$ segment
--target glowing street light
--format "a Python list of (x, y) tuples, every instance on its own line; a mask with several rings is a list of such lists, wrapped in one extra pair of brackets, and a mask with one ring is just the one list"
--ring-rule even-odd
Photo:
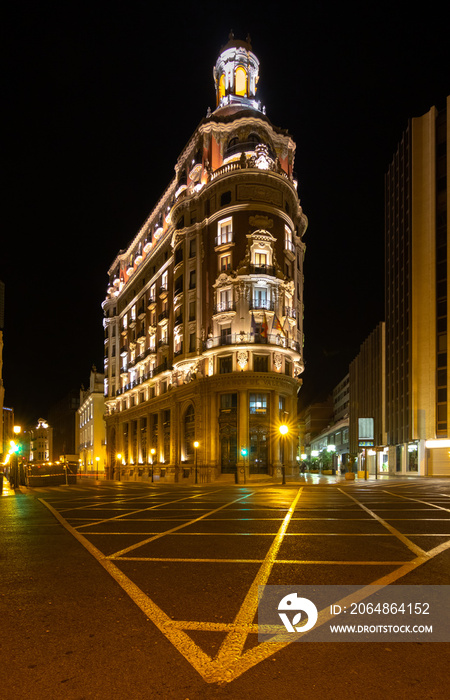
[(197, 469), (197, 457), (198, 453), (199, 443), (198, 441), (194, 441), (193, 445), (195, 450), (195, 484), (199, 483), (198, 482)]
[(288, 425), (282, 423), (279, 427), (280, 437), (281, 435), (282, 457), (282, 484), (286, 484), (285, 473), (285, 464), (284, 466), (285, 449), (284, 440), (288, 433), (289, 433), (289, 429)]
[(154, 478), (154, 455), (156, 454), (156, 450), (155, 448), (151, 448), (150, 450), (151, 458), (151, 462), (152, 472), (151, 481), (153, 484)]

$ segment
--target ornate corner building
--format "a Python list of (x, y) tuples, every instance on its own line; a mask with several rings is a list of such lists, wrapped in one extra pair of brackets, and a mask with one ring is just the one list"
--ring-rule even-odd
[[(288, 132), (272, 125), (255, 96), (260, 65), (248, 42), (237, 41), (231, 36), (215, 64), (216, 109), (203, 119), (179, 157), (175, 167), (175, 177), (128, 248), (118, 254), (110, 268), (108, 292), (103, 304), (105, 337), (105, 394), (107, 437), (107, 468), (109, 477), (135, 479), (156, 477), (180, 481), (193, 476), (194, 463), (203, 478), (216, 479), (221, 473), (249, 471), (269, 474), (284, 464), (288, 469), (295, 464), (298, 443), (297, 398), (303, 367), (303, 263), (305, 246), (302, 240), (308, 223), (300, 205), (294, 169), (295, 144)], [(290, 432), (282, 438), (279, 425), (287, 424)]]

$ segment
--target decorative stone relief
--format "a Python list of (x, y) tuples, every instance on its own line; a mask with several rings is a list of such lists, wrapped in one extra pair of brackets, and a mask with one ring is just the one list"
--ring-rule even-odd
[(282, 357), (280, 353), (274, 353), (273, 359), (273, 363), (275, 368), (277, 371), (281, 370), (282, 364)]
[(243, 371), (244, 367), (248, 364), (248, 352), (243, 350), (239, 350), (237, 354), (237, 361), (239, 366)]

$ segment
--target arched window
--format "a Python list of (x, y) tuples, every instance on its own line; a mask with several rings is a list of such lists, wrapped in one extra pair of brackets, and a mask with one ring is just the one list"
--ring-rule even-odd
[(245, 96), (247, 92), (247, 75), (245, 69), (240, 66), (236, 69), (235, 76), (235, 95)]
[(226, 75), (222, 74), (219, 81), (219, 88), (218, 92), (219, 100), (223, 98), (225, 95), (225, 76)]

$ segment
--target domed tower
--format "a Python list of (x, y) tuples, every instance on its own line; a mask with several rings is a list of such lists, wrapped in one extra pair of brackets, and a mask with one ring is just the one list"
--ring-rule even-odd
[(227, 106), (233, 105), (260, 110), (260, 103), (255, 99), (259, 74), (259, 61), (251, 49), (250, 38), (245, 41), (236, 40), (231, 31), (228, 43), (224, 46), (218, 58), (214, 68), (214, 77), (216, 92), (216, 108), (220, 109)]
[[(175, 163), (175, 176), (132, 242), (118, 254), (109, 271), (108, 296), (104, 303), (105, 349), (105, 396), (109, 471), (122, 479), (158, 478), (181, 482), (194, 478), (193, 464), (198, 462), (208, 479), (228, 472), (240, 480), (245, 472), (277, 475), (282, 464), (287, 470), (296, 469), (297, 427), (297, 398), (303, 370), (303, 263), (307, 220), (300, 205), (294, 168), (296, 144), (288, 132), (272, 124), (256, 98), (260, 64), (248, 40), (240, 42), (231, 35), (213, 67), (217, 107), (200, 122)], [(279, 428), (286, 423), (290, 432), (282, 438)]]

